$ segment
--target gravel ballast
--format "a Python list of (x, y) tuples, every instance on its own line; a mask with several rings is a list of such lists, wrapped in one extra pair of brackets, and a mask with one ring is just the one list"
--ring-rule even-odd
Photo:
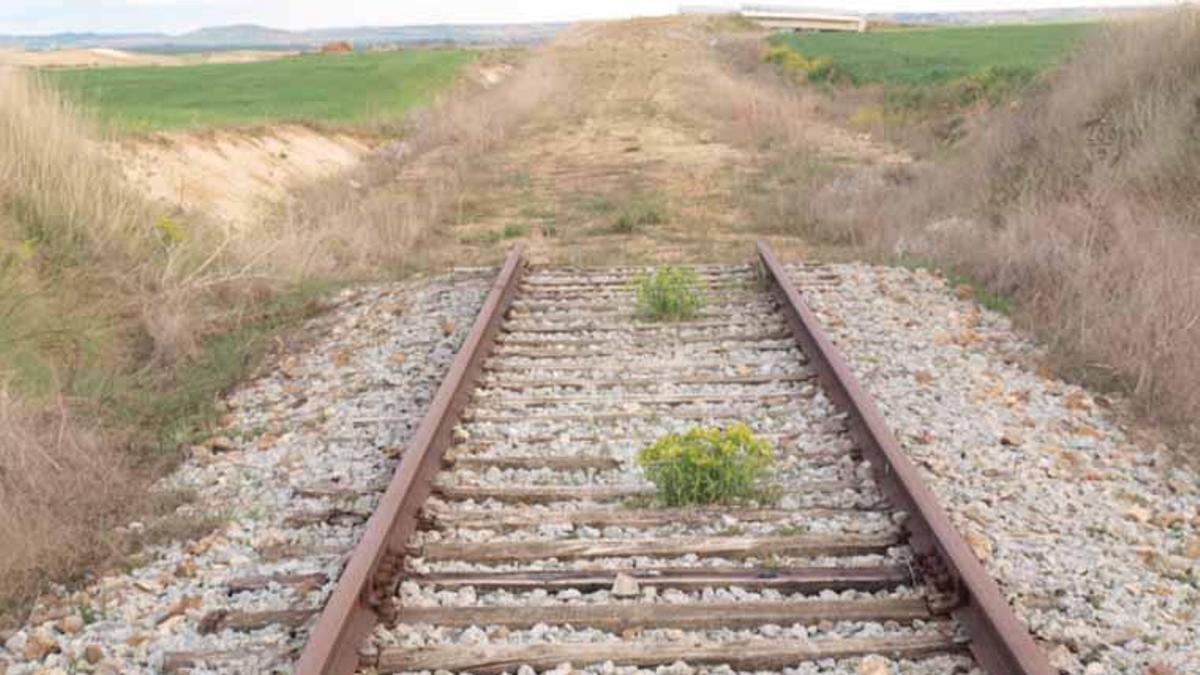
[(794, 280), (879, 406), (900, 441), (971, 546), (1060, 669), (1072, 673), (1200, 673), (1200, 491), (1195, 474), (1173, 462), (1167, 448), (1137, 446), (1120, 426), (1112, 401), (1038, 372), (1039, 350), (1013, 330), (1008, 319), (962, 299), (939, 277), (925, 271), (854, 264), (791, 268)]
[[(365, 660), (362, 672), (371, 673), (371, 663), (419, 671), (438, 663), (451, 670), (523, 662), (549, 670), (561, 660), (573, 662), (567, 671), (604, 673), (733, 672), (727, 667), (701, 665), (743, 651), (732, 642), (749, 639), (784, 647), (778, 640), (893, 639), (945, 636), (955, 625), (927, 612), (928, 589), (893, 579), (875, 588), (780, 591), (757, 584), (777, 570), (825, 568), (831, 574), (911, 569), (911, 551), (903, 543), (902, 514), (891, 509), (874, 483), (870, 465), (854, 455), (843, 416), (816, 387), (806, 360), (762, 289), (751, 284), (738, 290), (755, 312), (709, 304), (701, 318), (678, 325), (637, 320), (628, 314), (635, 302), (631, 293), (569, 291), (561, 299), (540, 288), (553, 280), (535, 271), (514, 303), (500, 346), (483, 367), (489, 375), (474, 396), (448, 454), (458, 458), (439, 474), (428, 527), (409, 539), (408, 571), (420, 575), (403, 582), (395, 599), (399, 624), (379, 624), (364, 651), (380, 658)], [(761, 494), (739, 508), (768, 508), (763, 522), (738, 522), (731, 504), (725, 516), (696, 521), (663, 511), (637, 459), (640, 450), (668, 433), (737, 421), (774, 443), (777, 462)], [(823, 659), (788, 672), (943, 672), (970, 669), (971, 659), (933, 658), (897, 663), (877, 658)], [(529, 584), (507, 589), (484, 577), (510, 571), (515, 579), (539, 570), (582, 571), (614, 579), (599, 583), (569, 579), (555, 589)], [(674, 568), (715, 570), (717, 579), (694, 588), (658, 587), (652, 579)], [(588, 520), (611, 509), (644, 520), (635, 526), (605, 525)], [(630, 648), (665, 666), (643, 669), (624, 667)], [(750, 569), (757, 578), (721, 582), (722, 572)], [(603, 457), (603, 468), (573, 465), (572, 460)], [(439, 572), (471, 573), (457, 581), (436, 578)], [(880, 619), (841, 621), (857, 612)], [(953, 642), (933, 649), (953, 653)], [(537, 457), (558, 461), (540, 467)]]
[[(1043, 355), (1004, 318), (956, 295), (942, 278), (927, 271), (857, 265), (792, 266), (794, 278), (960, 531), (1059, 669), (1069, 673), (1150, 673), (1166, 675), (1200, 672), (1200, 487), (1194, 473), (1173, 461), (1168, 448), (1138, 446), (1120, 423), (1121, 403), (1048, 376), (1037, 365)], [(312, 348), (284, 356), (270, 372), (232, 393), (222, 434), (196, 449), (164, 486), (194, 490), (199, 497), (179, 515), (222, 515), (224, 525), (199, 540), (149, 549), (129, 572), (99, 577), (78, 590), (52, 589), (25, 627), (2, 637), (0, 673), (161, 672), (172, 654), (226, 652), (236, 655), (211, 667), (222, 672), (288, 672), (312, 621), (297, 629), (274, 626), (250, 632), (201, 632), (202, 622), (214, 612), (320, 607), (409, 435), (414, 430), (481, 304), (495, 271), (477, 271), (416, 282), (349, 290), (336, 297), (336, 307), (305, 328), (319, 336)], [(631, 419), (598, 426), (535, 420), (513, 423), (472, 422), (461, 429), (473, 439), (498, 439), (490, 453), (560, 455), (600, 435), (650, 438), (690, 426), (668, 420)], [(528, 569), (618, 569), (627, 565), (749, 565), (749, 561), (689, 557), (682, 559), (624, 558), (491, 565), (413, 560), (417, 572)], [(837, 436), (822, 430), (831, 412), (821, 395), (782, 417), (774, 404), (749, 417), (756, 430), (790, 433), (826, 448), (840, 447)], [(970, 671), (970, 659), (940, 657), (918, 661), (829, 660), (805, 664), (784, 673), (865, 673), (941, 673)], [(634, 483), (628, 464), (640, 443), (588, 443), (624, 463), (620, 471), (553, 475), (567, 484)], [(796, 351), (775, 351), (769, 359), (732, 345), (721, 375), (755, 372), (739, 363), (766, 364), (760, 372), (800, 372)], [(453, 481), (477, 485), (550, 483), (544, 470), (463, 470)], [(617, 638), (601, 631), (552, 627), (542, 631), (512, 631), (502, 641), (601, 641)], [(456, 631), (420, 626), (408, 639), (448, 644), (498, 639), (478, 627)], [(726, 668), (694, 668), (681, 664), (641, 670), (606, 664), (588, 666), (585, 672), (670, 675), (735, 672)], [(595, 358), (517, 359), (507, 361), (531, 376), (554, 375), (557, 367), (598, 363)], [(230, 581), (282, 574), (324, 575), (305, 584), (271, 583), (231, 594)], [(468, 601), (412, 583), (401, 590), (416, 604), (454, 606)], [(856, 634), (862, 627), (841, 623), (817, 628), (781, 627), (797, 636)], [(685, 637), (709, 641), (774, 635), (768, 627), (754, 631), (703, 632)], [(519, 605), (537, 598), (502, 593), (478, 593), (473, 600)], [(376, 630), (375, 647), (405, 643), (401, 631)], [(651, 355), (612, 360), (628, 369), (664, 363)], [(829, 477), (862, 468), (841, 462), (820, 469)], [(453, 508), (497, 511), (501, 504), (464, 501)], [(444, 533), (448, 539), (473, 540), (480, 531), (465, 528)], [(606, 536), (635, 537), (639, 530), (615, 528)], [(862, 556), (854, 564), (882, 564), (888, 557)], [(721, 529), (686, 527), (677, 532), (713, 534)], [(542, 395), (573, 395), (572, 389), (544, 388)], [(640, 532), (663, 537), (678, 530), (664, 527)], [(678, 639), (678, 631), (647, 634), (649, 638)], [(704, 602), (705, 595), (680, 594), (684, 602)], [(535, 444), (520, 441), (547, 434), (554, 440)], [(684, 347), (675, 355), (684, 364), (693, 350)], [(888, 527), (874, 515), (867, 530)], [(753, 533), (773, 527), (737, 524)], [(527, 534), (487, 535), (520, 541)], [(558, 511), (562, 504), (528, 507)], [(605, 600), (603, 592), (578, 601)]]
[[(333, 308), (301, 329), (311, 347), (282, 355), (266, 375), (246, 383), (227, 397), (223, 430), (205, 445), (193, 447), (187, 460), (162, 486), (194, 490), (198, 498), (179, 512), (183, 517), (217, 515), (224, 523), (202, 539), (145, 550), (129, 573), (103, 576), (77, 590), (55, 589), (35, 608), (30, 624), (4, 638), (0, 653), (0, 672), (8, 674), (73, 672), (140, 673), (162, 672), (179, 653), (229, 653), (207, 665), (218, 672), (288, 672), (313, 620), (296, 629), (275, 626), (248, 632), (202, 630), (202, 621), (220, 611), (243, 612), (321, 606), (410, 434), (415, 429), (471, 325), (494, 278), (495, 270), (478, 270), (416, 281), (346, 290), (333, 298)], [(324, 576), (302, 584), (268, 583), (252, 590), (230, 593), (230, 582), (265, 576), (303, 573)], [(336, 488), (325, 496), (313, 487)]]

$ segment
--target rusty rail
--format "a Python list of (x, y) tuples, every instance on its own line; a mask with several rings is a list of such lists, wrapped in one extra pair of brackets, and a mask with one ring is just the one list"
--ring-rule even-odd
[(1002, 596), (997, 585), (974, 556), (893, 436), (882, 416), (837, 349), (821, 329), (815, 315), (802, 298), (768, 243), (761, 241), (757, 245), (759, 257), (794, 334), (814, 366), (831, 401), (847, 413), (850, 432), (867, 459), (871, 460), (877, 482), (895, 505), (909, 512), (910, 543), (927, 578), (945, 594), (945, 606), (967, 629), (971, 639), (970, 649), (978, 662), (991, 675), (1049, 675), (1054, 672), (1025, 625), (1020, 622)]
[(440, 467), (442, 454), (450, 444), (452, 431), (474, 388), (483, 363), (490, 352), (500, 326), (525, 270), (522, 245), (517, 245), (510, 253), (469, 334), (438, 390), (430, 408), (409, 444), (379, 504), (366, 525), (364, 532), (312, 631), (295, 669), (301, 675), (327, 675), (353, 673), (359, 665), (359, 646), (381, 618), (387, 618), (392, 611), (387, 599), (403, 564), (404, 545), (416, 529), (419, 510), (431, 491), (433, 476)]
[[(1015, 617), (996, 585), (965, 544), (888, 429), (882, 417), (787, 276), (786, 271), (767, 244), (760, 241), (757, 249), (775, 297), (780, 302), (793, 334), (811, 360), (830, 399), (848, 414), (850, 433), (873, 466), (878, 483), (894, 504), (911, 514), (906, 525), (923, 574), (942, 594), (937, 609), (951, 613), (969, 630), (972, 651), (981, 666), (991, 674), (1048, 675), (1053, 672), (1024, 625)], [(359, 647), (378, 621), (395, 618), (389, 599), (401, 573), (406, 542), (415, 531), (420, 508), (432, 490), (432, 480), (451, 441), (452, 430), (462, 414), (526, 268), (519, 245), (509, 255), (469, 335), (414, 436), (313, 630), (298, 662), (296, 672), (306, 675), (340, 675), (354, 672), (359, 665)]]

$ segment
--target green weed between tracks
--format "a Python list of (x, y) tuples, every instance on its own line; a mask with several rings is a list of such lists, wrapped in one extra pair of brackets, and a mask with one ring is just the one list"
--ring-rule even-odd
[(755, 437), (747, 425), (738, 423), (725, 428), (695, 428), (684, 434), (669, 434), (638, 453), (638, 462), (657, 489), (658, 498), (669, 507), (696, 504), (727, 503), (761, 497), (760, 481), (774, 464), (774, 451), (767, 441)]
[(705, 304), (705, 297), (699, 276), (691, 269), (667, 266), (658, 269), (653, 275), (642, 275), (636, 278), (635, 282), (637, 289), (637, 315), (642, 319), (654, 321), (679, 321), (694, 318)]

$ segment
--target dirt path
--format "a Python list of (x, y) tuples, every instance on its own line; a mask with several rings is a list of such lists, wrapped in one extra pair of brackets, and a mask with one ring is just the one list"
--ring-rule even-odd
[[(724, 260), (745, 257), (754, 238), (771, 233), (788, 253), (805, 247), (799, 236), (766, 228), (755, 210), (764, 166), (779, 144), (770, 142), (772, 115), (791, 114), (789, 133), (800, 133), (831, 161), (892, 161), (896, 154), (804, 115), (795, 100), (778, 100), (759, 83), (732, 74), (716, 48), (722, 37), (706, 20), (675, 18), (579, 25), (559, 37), (543, 56), (552, 66), (545, 100), (498, 151), (479, 158), (478, 177), (459, 200), (450, 234), (461, 244), (486, 251), (505, 247), (506, 240), (527, 239), (535, 261), (583, 264), (660, 260)], [(405, 177), (414, 187), (424, 178), (419, 161)]]

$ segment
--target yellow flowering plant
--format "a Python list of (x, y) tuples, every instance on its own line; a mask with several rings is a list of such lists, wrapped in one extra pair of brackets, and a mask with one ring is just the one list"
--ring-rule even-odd
[(649, 480), (655, 484), (659, 499), (668, 506), (730, 502), (753, 498), (761, 494), (758, 483), (774, 464), (774, 450), (768, 442), (755, 436), (745, 423), (737, 423), (725, 428), (699, 427), (682, 434), (669, 434), (639, 452), (638, 461)]

